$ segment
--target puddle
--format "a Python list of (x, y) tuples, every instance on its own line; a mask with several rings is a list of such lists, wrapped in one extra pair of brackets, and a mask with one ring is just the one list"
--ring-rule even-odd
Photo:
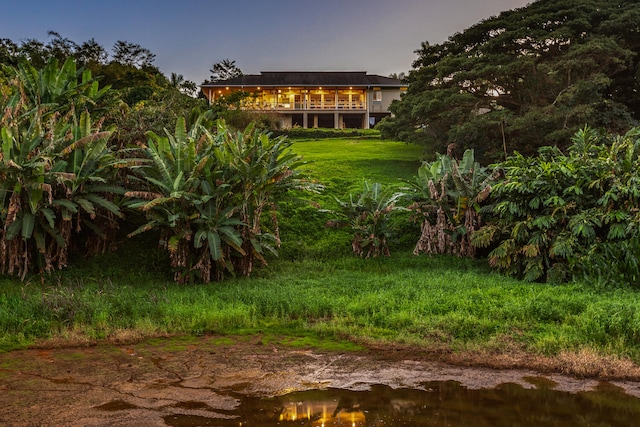
[(241, 405), (234, 412), (238, 416), (230, 419), (180, 414), (164, 416), (164, 423), (173, 427), (208, 426), (231, 427), (262, 427), (289, 426), (312, 427), (415, 426), (480, 427), (517, 426), (556, 427), (591, 426), (626, 427), (637, 425), (640, 419), (640, 399), (628, 395), (615, 386), (605, 385), (589, 392), (571, 393), (553, 390), (548, 383), (540, 382), (537, 388), (525, 388), (520, 385), (510, 383), (500, 385), (493, 389), (469, 389), (454, 381), (424, 383), (424, 390), (406, 389), (394, 389), (387, 386), (374, 386), (368, 391), (353, 391), (333, 389), (299, 392), (266, 399), (241, 397)]
[(556, 387), (558, 383), (550, 379), (544, 377), (530, 376), (524, 376), (522, 379), (528, 383), (533, 384), (536, 388), (545, 389), (552, 389)]
[(117, 411), (134, 409), (138, 408), (137, 406), (127, 402), (120, 400), (115, 400), (96, 407), (94, 408), (102, 411), (106, 411), (113, 412)]
[(173, 415), (169, 416), (165, 416), (163, 419), (166, 425), (174, 427), (213, 426), (231, 426), (238, 427), (238, 422), (235, 421), (228, 423), (223, 422), (229, 420), (221, 420), (219, 419), (193, 415)]
[[(0, 426), (27, 427), (38, 425), (58, 425), (70, 427), (160, 425), (175, 427), (211, 426), (255, 427), (288, 426), (311, 427), (380, 427), (384, 426), (487, 427), (562, 427), (585, 426), (599, 427), (640, 426), (640, 382), (618, 379), (613, 383), (555, 375), (543, 375), (533, 370), (470, 368), (446, 364), (412, 353), (378, 350), (374, 353), (339, 353), (292, 349), (246, 341), (219, 349), (214, 338), (203, 337), (193, 349), (168, 353), (164, 340), (162, 346), (146, 343), (123, 347), (94, 347), (83, 349), (51, 349), (40, 359), (36, 349), (0, 354)], [(308, 391), (285, 394), (297, 390)]]
[(207, 404), (203, 402), (199, 402), (189, 401), (187, 402), (180, 402), (175, 405), (174, 406), (178, 408), (189, 410), (204, 410), (213, 411), (213, 408), (212, 408)]

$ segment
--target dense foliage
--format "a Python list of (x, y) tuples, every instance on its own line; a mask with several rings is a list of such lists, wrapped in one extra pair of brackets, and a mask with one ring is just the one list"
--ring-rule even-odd
[(4, 71), (0, 70), (0, 85), (11, 75), (11, 69), (28, 66), (41, 70), (51, 58), (56, 58), (60, 64), (73, 58), (78, 69), (88, 70), (105, 90), (110, 87), (101, 101), (100, 114), (106, 124), (116, 126), (111, 138), (111, 143), (121, 147), (146, 140), (145, 131), (152, 130), (159, 134), (166, 128), (173, 128), (178, 117), (187, 115), (193, 109), (205, 110), (206, 100), (193, 98), (197, 89), (195, 83), (187, 80), (182, 76), (174, 73), (167, 79), (154, 64), (155, 55), (147, 49), (137, 44), (120, 40), (115, 43), (110, 52), (93, 39), (81, 43), (77, 43), (54, 32), (49, 32), (49, 39), (45, 43), (35, 39), (28, 39), (17, 43), (9, 39), (0, 39), (0, 64), (5, 65)]
[(436, 161), (423, 163), (418, 170), (418, 175), (408, 182), (414, 192), (408, 193), (413, 202), (410, 208), (416, 213), (416, 218), (421, 224), (421, 234), (414, 250), (416, 255), (422, 252), (430, 254), (452, 254), (471, 257), (475, 256), (475, 247), (471, 243), (471, 235), (483, 224), (480, 212), (481, 203), (487, 198), (491, 190), (491, 184), (497, 178), (475, 160), (473, 150), (466, 150), (461, 161), (449, 155), (438, 154)]
[(422, 43), (408, 78), (409, 88), (400, 100), (390, 107), (395, 116), (379, 124), (384, 136), (426, 144), (431, 152), (444, 152), (448, 144), (456, 143), (465, 148), (474, 148), (480, 161), (495, 161), (515, 151), (534, 156), (539, 147), (555, 145), (564, 150), (575, 132), (586, 123), (595, 128), (603, 128), (612, 133), (624, 133), (640, 119), (640, 10), (635, 0), (539, 0), (523, 8), (505, 12), (479, 23), (439, 44)]
[(389, 188), (383, 188), (381, 183), (371, 183), (364, 181), (362, 192), (354, 197), (351, 193), (346, 201), (335, 198), (339, 208), (333, 212), (337, 218), (328, 221), (327, 225), (331, 227), (349, 227), (353, 233), (352, 246), (353, 253), (357, 256), (369, 258), (382, 255), (390, 256), (389, 241), (394, 231), (391, 222), (391, 215), (399, 210), (404, 209), (397, 204), (404, 194), (398, 192), (394, 192)]
[[(409, 116), (400, 114), (405, 107), (425, 120), (411, 123), (409, 139), (428, 137), (482, 148), (465, 150), (461, 160), (456, 159), (456, 144), (448, 144), (450, 152), (422, 165), (411, 184), (412, 209), (422, 228), (414, 251), (475, 257), (476, 246), (490, 247), (490, 263), (505, 273), (531, 280), (563, 280), (586, 277), (610, 283), (634, 282), (638, 276), (638, 147), (636, 131), (608, 140), (589, 128), (577, 133), (571, 146), (564, 136), (583, 119), (614, 129), (628, 127), (640, 106), (633, 94), (637, 84), (634, 32), (605, 38), (638, 15), (622, 1), (615, 14), (609, 2), (596, 12), (589, 1), (578, 7), (570, 0), (553, 5), (541, 0), (530, 6), (482, 22), (438, 47), (424, 45), (418, 65), (410, 77), (410, 91), (394, 107), (399, 115), (382, 126), (384, 132), (400, 129)], [(160, 246), (168, 250), (177, 282), (216, 280), (230, 273), (250, 274), (256, 262), (266, 263), (265, 254), (280, 244), (276, 201), (290, 189), (313, 189), (309, 183), (299, 179), (300, 158), (291, 152), (291, 142), (263, 132), (253, 116), (232, 116), (241, 109), (220, 105), (201, 115), (199, 101), (182, 94), (183, 77), (173, 74), (170, 81), (153, 69), (153, 53), (128, 42), (117, 42), (110, 63), (106, 51), (93, 41), (78, 45), (54, 33), (49, 45), (29, 41), (17, 46), (4, 39), (0, 47), (5, 64), (0, 81), (2, 101), (1, 216), (3, 224), (0, 264), (2, 272), (24, 276), (31, 271), (50, 271), (66, 266), (69, 251), (79, 247), (89, 254), (108, 247), (120, 223), (122, 202), (141, 213), (146, 222), (130, 235), (153, 229), (160, 231)], [(400, 193), (366, 183), (360, 195), (345, 202), (335, 196), (340, 219), (329, 223), (349, 225), (353, 232), (352, 250), (359, 256), (389, 255), (389, 215), (398, 209)], [(479, 150), (485, 158), (514, 147), (511, 137), (524, 147), (525, 155), (517, 154), (495, 168), (505, 176), (492, 192), (491, 206), (480, 212), (497, 175), (475, 161)], [(114, 85), (100, 88), (91, 72), (95, 67)], [(317, 138), (317, 130), (293, 130), (298, 137)], [(133, 72), (120, 80), (108, 76), (116, 68)], [(222, 120), (214, 130), (215, 116), (237, 119), (229, 128)], [(526, 157), (526, 151), (548, 143), (537, 157)], [(49, 56), (40, 69), (24, 61)], [(515, 22), (526, 23), (528, 36), (516, 31)], [(154, 90), (143, 95), (146, 83)], [(134, 86), (118, 86), (126, 80)], [(61, 66), (56, 57), (67, 58)]]
[(24, 278), (28, 272), (37, 269), (48, 272), (67, 266), (69, 251), (74, 248), (93, 253), (106, 249), (106, 237), (117, 229), (116, 219), (120, 214), (118, 206), (113, 203), (114, 195), (121, 191), (113, 184), (113, 157), (107, 145), (112, 129), (102, 129), (102, 122), (92, 120), (89, 110), (95, 107), (105, 93), (91, 77), (91, 73), (78, 71), (74, 61), (69, 59), (60, 68), (56, 59), (52, 58), (40, 71), (23, 62), (17, 69), (6, 69), (10, 84), (3, 86), (0, 104), (3, 114), (0, 120), (1, 134), (0, 167), (0, 218), (3, 226), (0, 232), (0, 272), (19, 275)]
[[(398, 176), (408, 180), (415, 171), (413, 203), (423, 228), (406, 226), (408, 248), (423, 231), (416, 251), (473, 255), (468, 238), (491, 251), (488, 259), (503, 273), (533, 281), (587, 279), (618, 287), (639, 282), (640, 237), (640, 130), (617, 137), (604, 136), (586, 128), (571, 141), (564, 137), (578, 123), (589, 118), (597, 127), (624, 128), (637, 113), (637, 11), (625, 0), (613, 14), (611, 2), (600, 2), (599, 22), (592, 13), (595, 2), (557, 2), (539, 1), (527, 9), (545, 12), (536, 19), (519, 10), (480, 24), (473, 31), (486, 38), (475, 44), (459, 34), (440, 47), (423, 46), (423, 63), (412, 74), (412, 89), (396, 108), (397, 119), (386, 124), (411, 140), (457, 142), (485, 158), (520, 147), (530, 149), (549, 142), (569, 149), (543, 148), (535, 158), (516, 155), (496, 166), (503, 179), (498, 185), (469, 149), (459, 161), (451, 154), (418, 166), (419, 146), (367, 139), (307, 141), (294, 148), (317, 162), (309, 168), (328, 190), (309, 205), (275, 205), (289, 190), (311, 188), (299, 175), (301, 159), (291, 151), (293, 142), (261, 132), (255, 125), (236, 132), (193, 108), (203, 105), (183, 94), (180, 75), (168, 80), (152, 70), (153, 55), (133, 44), (118, 43), (116, 62), (93, 40), (78, 46), (55, 34), (48, 46), (30, 39), (19, 46), (0, 39), (0, 63), (9, 64), (0, 75), (0, 273), (20, 276), (25, 282), (3, 277), (0, 292), (0, 350), (28, 346), (40, 339), (80, 336), (83, 342), (180, 333), (260, 333), (261, 339), (284, 332), (317, 337), (416, 345), (439, 351), (481, 348), (489, 354), (551, 354), (566, 358), (559, 370), (572, 366), (567, 351), (579, 357), (606, 354), (639, 359), (640, 301), (634, 290), (586, 286), (582, 280), (564, 286), (534, 285), (490, 274), (482, 262), (445, 256), (417, 258), (408, 250), (367, 260), (346, 256), (351, 248), (362, 257), (389, 253), (389, 215), (398, 205)], [(228, 278), (218, 286), (175, 286), (165, 280), (163, 262), (142, 231), (156, 229), (179, 282)], [(89, 254), (108, 248), (118, 226), (134, 231), (119, 251), (70, 265), (64, 274), (29, 276), (65, 267), (73, 249)], [(327, 216), (317, 204), (333, 202), (357, 236), (322, 228)], [(247, 275), (279, 244), (280, 234), (289, 247), (284, 258), (248, 281), (230, 274)], [(359, 196), (341, 203), (364, 179), (383, 184), (366, 185)], [(609, 375), (609, 362), (590, 370), (590, 375)], [(518, 54), (493, 55), (501, 43)], [(441, 54), (444, 66), (426, 60), (429, 54)], [(317, 131), (298, 131), (301, 138), (318, 139)], [(91, 77), (99, 74), (114, 87), (107, 89)], [(504, 30), (490, 30), (493, 22), (505, 19)], [(502, 81), (481, 78), (487, 69)], [(465, 66), (463, 51), (474, 61)]]
[[(610, 376), (614, 369), (628, 375), (630, 362), (620, 363), (627, 358), (640, 362), (640, 293), (629, 288), (607, 289), (578, 282), (559, 286), (525, 282), (490, 273), (484, 261), (450, 256), (413, 256), (410, 250), (420, 232), (417, 227), (402, 249), (393, 241), (392, 256), (366, 259), (350, 256), (350, 233), (322, 228), (327, 216), (311, 206), (287, 204), (280, 223), (283, 243), (278, 260), (271, 260), (268, 267), (254, 272), (251, 278), (231, 277), (216, 285), (177, 286), (167, 276), (162, 252), (154, 251), (154, 235), (145, 233), (126, 241), (118, 251), (99, 256), (87, 262), (72, 263), (64, 272), (21, 281), (0, 276), (0, 351), (31, 346), (98, 343), (103, 340), (119, 344), (141, 338), (181, 334), (186, 343), (203, 334), (242, 335), (243, 342), (249, 334), (259, 334), (260, 342), (312, 347), (335, 339), (342, 345), (369, 343), (387, 348), (409, 345), (439, 354), (459, 355), (466, 350), (495, 360), (502, 353), (511, 365), (516, 357), (526, 365), (541, 360), (540, 355), (556, 356), (556, 369), (580, 375)], [(396, 178), (410, 179), (419, 166), (420, 147), (391, 141), (320, 140), (293, 143), (295, 152), (304, 156), (313, 177), (327, 184), (325, 191), (314, 199), (328, 205), (334, 194), (340, 198), (363, 187), (360, 177), (369, 176), (386, 186), (400, 185)]]
[(474, 235), (474, 242), (481, 246), (498, 243), (489, 256), (490, 263), (504, 273), (531, 281), (559, 281), (584, 277), (608, 284), (637, 284), (640, 277), (640, 208), (640, 129), (635, 129), (623, 136), (603, 137), (593, 130), (586, 128), (576, 133), (567, 156), (554, 147), (543, 147), (536, 157), (525, 157), (519, 154), (497, 166), (504, 172), (504, 179), (494, 187), (491, 195), (492, 205), (487, 209), (491, 214), (491, 222)]
[[(139, 107), (147, 112), (156, 111), (160, 125), (176, 116), (175, 132), (154, 132), (156, 124), (136, 131), (135, 139), (124, 140), (99, 114), (112, 112), (107, 105), (113, 100), (109, 86), (101, 89), (89, 70), (76, 67), (76, 60), (68, 57), (62, 66), (53, 56), (40, 70), (24, 62), (3, 69), (7, 82), (1, 85), (0, 218), (3, 226), (0, 232), (0, 272), (18, 275), (24, 279), (30, 272), (48, 272), (65, 267), (71, 250), (77, 249), (87, 256), (108, 249), (115, 238), (123, 213), (140, 210), (147, 221), (131, 235), (150, 229), (161, 230), (161, 246), (168, 249), (178, 282), (187, 282), (197, 278), (205, 282), (222, 278), (227, 271), (249, 276), (256, 262), (266, 263), (265, 252), (279, 245), (276, 201), (289, 189), (309, 189), (314, 186), (303, 181), (296, 168), (303, 163), (290, 149), (291, 143), (281, 137), (273, 138), (253, 125), (234, 133), (221, 122), (215, 127), (211, 111), (201, 115), (196, 108), (181, 116), (184, 109), (169, 105), (170, 112)], [(121, 124), (144, 116), (123, 108)], [(126, 217), (126, 228), (130, 230), (137, 215)]]
[(149, 94), (163, 86), (167, 86), (167, 80), (153, 64), (156, 56), (145, 48), (137, 44), (119, 40), (114, 45), (110, 56), (105, 48), (92, 39), (81, 43), (77, 43), (54, 32), (49, 32), (49, 39), (46, 43), (35, 39), (29, 39), (16, 43), (9, 39), (0, 39), (0, 63), (14, 67), (26, 62), (38, 69), (42, 68), (52, 57), (61, 62), (73, 57), (79, 65), (91, 70), (94, 76), (100, 76), (102, 86), (111, 86), (117, 90), (126, 89), (139, 93), (145, 92)]
[[(148, 221), (130, 235), (153, 229), (161, 229), (160, 245), (168, 250), (177, 282), (184, 283), (197, 279), (206, 283), (223, 277), (225, 273), (251, 274), (255, 261), (265, 263), (265, 251), (273, 251), (280, 244), (275, 203), (288, 189), (310, 188), (299, 177), (296, 169), (301, 163), (300, 158), (290, 151), (291, 143), (281, 138), (271, 138), (251, 125), (243, 131), (233, 132), (228, 130), (223, 122), (218, 122), (217, 131), (214, 135), (203, 125), (202, 116), (187, 130), (184, 119), (179, 119), (174, 132), (161, 136), (149, 131), (149, 140), (143, 150), (148, 160), (135, 169), (132, 180), (141, 184), (142, 190), (128, 192), (127, 196), (141, 199), (129, 205), (144, 212)], [(267, 227), (270, 222), (271, 233)]]

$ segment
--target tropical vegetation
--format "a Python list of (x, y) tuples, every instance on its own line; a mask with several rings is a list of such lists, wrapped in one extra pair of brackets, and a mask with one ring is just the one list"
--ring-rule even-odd
[(1, 132), (0, 171), (0, 219), (2, 223), (0, 253), (0, 272), (7, 274), (16, 274), (24, 279), (27, 273), (36, 270), (50, 272), (67, 266), (69, 251), (73, 249), (95, 253), (107, 249), (106, 238), (117, 229), (117, 219), (121, 214), (113, 198), (121, 191), (114, 182), (113, 164), (114, 160), (107, 143), (113, 128), (102, 129), (102, 122), (92, 120), (89, 110), (95, 108), (105, 92), (99, 89), (89, 71), (79, 72), (73, 60), (67, 60), (60, 68), (56, 59), (52, 58), (41, 71), (24, 62), (8, 76), (9, 82), (0, 99), (3, 115), (0, 120)]
[(505, 177), (494, 186), (491, 195), (491, 204), (485, 208), (491, 219), (473, 238), (476, 245), (487, 246), (492, 242), (499, 244), (489, 254), (490, 263), (504, 273), (532, 281), (540, 280), (559, 281), (587, 278), (612, 285), (624, 283), (638, 285), (640, 277), (640, 243), (639, 239), (640, 213), (640, 129), (636, 128), (621, 136), (605, 136), (588, 127), (576, 133), (566, 155), (555, 147), (541, 148), (538, 157), (525, 157), (518, 154), (497, 166)]
[[(543, 283), (529, 283), (492, 273), (485, 261), (446, 255), (417, 257), (411, 253), (421, 228), (414, 228), (411, 241), (391, 243), (392, 256), (366, 259), (351, 255), (351, 233), (325, 229), (322, 224), (332, 216), (315, 206), (288, 201), (282, 205), (281, 238), (284, 244), (279, 259), (271, 258), (269, 265), (254, 272), (250, 278), (229, 276), (221, 283), (180, 286), (172, 282), (163, 251), (154, 251), (157, 234), (145, 232), (127, 240), (118, 251), (97, 256), (90, 262), (72, 262), (66, 270), (44, 277), (30, 276), (23, 282), (3, 277), (0, 288), (0, 347), (5, 350), (47, 340), (50, 346), (62, 340), (85, 344), (105, 339), (120, 343), (152, 336), (171, 334), (259, 334), (263, 341), (301, 346), (312, 345), (344, 349), (370, 345), (414, 346), (440, 354), (473, 353), (496, 359), (499, 353), (509, 354), (511, 363), (532, 363), (544, 356), (556, 356), (555, 368), (584, 375), (609, 375), (622, 358), (638, 361), (638, 315), (640, 308), (637, 291), (619, 284), (614, 288), (577, 281), (560, 286)], [(396, 178), (414, 175), (420, 163), (404, 161), (419, 154), (419, 147), (394, 142), (369, 140), (295, 141), (293, 146), (306, 160), (319, 160), (308, 165), (310, 176), (328, 184), (316, 200), (328, 207), (334, 196), (340, 199), (362, 187), (354, 176), (375, 175), (384, 186), (403, 186)], [(326, 153), (332, 147), (346, 155), (332, 161)], [(360, 161), (370, 156), (371, 162)]]
[(398, 192), (393, 193), (388, 189), (384, 189), (382, 184), (365, 181), (361, 193), (355, 197), (350, 193), (348, 202), (336, 198), (339, 209), (333, 212), (336, 217), (326, 222), (329, 227), (350, 227), (353, 234), (352, 248), (355, 255), (368, 258), (383, 255), (390, 256), (389, 241), (394, 231), (391, 222), (391, 214), (403, 208), (397, 205), (403, 194)]
[(126, 196), (139, 198), (127, 206), (142, 211), (148, 221), (129, 235), (160, 228), (160, 245), (169, 250), (171, 264), (176, 271), (175, 278), (179, 283), (192, 282), (194, 275), (206, 283), (224, 278), (225, 273), (251, 274), (256, 261), (266, 265), (265, 251), (275, 252), (280, 243), (275, 203), (289, 190), (311, 190), (314, 186), (300, 178), (298, 168), (302, 160), (290, 150), (291, 143), (282, 138), (272, 138), (251, 125), (243, 131), (232, 132), (222, 121), (218, 122), (215, 135), (205, 127), (204, 116), (200, 116), (190, 129), (186, 128), (184, 119), (179, 119), (174, 132), (161, 136), (149, 131), (149, 139), (143, 150), (147, 160), (136, 166), (130, 179), (141, 184), (139, 190), (127, 192)]
[[(283, 333), (333, 340), (411, 344), (426, 348), (533, 353), (559, 356), (564, 352), (585, 352), (640, 360), (638, 281), (640, 250), (640, 129), (633, 126), (638, 115), (638, 35), (639, 14), (631, 2), (541, 1), (488, 20), (438, 46), (423, 45), (405, 96), (392, 107), (395, 117), (381, 124), (382, 134), (425, 144), (430, 148), (377, 138), (375, 133), (340, 134), (293, 130), (298, 139), (272, 134), (252, 116), (233, 116), (222, 104), (211, 108), (190, 95), (179, 74), (167, 79), (153, 66), (152, 52), (129, 42), (116, 42), (111, 59), (94, 40), (78, 45), (54, 33), (49, 43), (2, 41), (0, 88), (0, 274), (0, 348), (27, 346), (38, 340), (74, 336), (86, 340), (173, 333)], [(235, 72), (229, 60), (225, 70)]]
[(206, 100), (192, 97), (198, 93), (196, 84), (175, 73), (168, 77), (162, 74), (154, 64), (155, 54), (138, 44), (122, 40), (116, 41), (110, 51), (93, 39), (82, 42), (76, 42), (53, 31), (48, 31), (48, 40), (27, 39), (16, 42), (6, 38), (0, 39), (0, 83), (7, 83), (13, 69), (21, 67), (27, 64), (37, 70), (43, 69), (51, 57), (56, 59), (61, 64), (72, 58), (77, 68), (91, 73), (96, 82), (105, 93), (99, 106), (99, 115), (95, 116), (96, 120), (103, 118), (104, 125), (116, 125), (109, 142), (122, 148), (130, 144), (146, 140), (145, 132), (149, 130), (161, 133), (167, 128), (173, 128), (178, 117), (188, 115), (194, 109), (206, 110)]
[(416, 255), (422, 252), (430, 254), (455, 254), (461, 256), (474, 257), (476, 252), (471, 240), (472, 234), (482, 226), (481, 206), (491, 191), (491, 185), (498, 176), (490, 173), (486, 167), (482, 167), (475, 159), (473, 150), (465, 150), (462, 160), (458, 160), (450, 155), (437, 154), (437, 160), (432, 162), (423, 162), (416, 177), (408, 183), (414, 191), (410, 195), (413, 201), (410, 207), (416, 214), (416, 219), (421, 221), (421, 234), (414, 250)]
[(514, 151), (533, 156), (541, 146), (556, 146), (564, 150), (570, 143), (571, 136), (585, 124), (612, 133), (624, 133), (640, 120), (640, 13), (635, 0), (538, 0), (525, 7), (503, 12), (497, 16), (484, 20), (438, 44), (423, 43), (417, 51), (417, 57), (407, 78), (408, 92), (390, 108), (395, 117), (386, 120), (378, 126), (386, 137), (424, 144), (430, 153), (445, 152), (448, 145), (454, 142), (464, 149), (473, 148), (480, 162), (487, 163), (502, 160)]

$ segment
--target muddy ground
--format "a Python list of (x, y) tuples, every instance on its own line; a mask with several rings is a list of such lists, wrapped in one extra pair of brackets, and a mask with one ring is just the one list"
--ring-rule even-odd
[[(515, 383), (527, 388), (535, 387), (532, 377), (541, 377), (548, 383), (553, 383), (556, 390), (573, 392), (595, 389), (603, 378), (586, 379), (560, 373), (569, 362), (529, 363), (537, 369), (512, 368), (524, 364), (512, 356), (484, 357), (484, 363), (470, 356), (436, 354), (418, 350), (384, 347), (352, 352), (334, 352), (294, 348), (263, 342), (260, 337), (234, 338), (209, 336), (205, 337), (168, 338), (127, 345), (97, 345), (92, 347), (36, 349), (0, 354), (0, 426), (166, 426), (165, 417), (180, 414), (213, 418), (229, 418), (238, 404), (238, 395), (273, 396), (295, 391), (330, 387), (357, 390), (367, 389), (372, 385), (381, 384), (396, 388), (419, 388), (427, 382), (453, 380), (469, 388), (492, 388), (503, 383)], [(634, 396), (640, 397), (640, 383), (634, 367), (611, 374), (610, 382)], [(477, 367), (479, 363), (495, 367)], [(603, 376), (595, 372), (592, 377)]]

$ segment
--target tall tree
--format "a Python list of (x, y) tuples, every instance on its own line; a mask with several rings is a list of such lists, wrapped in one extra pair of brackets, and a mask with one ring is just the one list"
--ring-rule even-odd
[(400, 80), (404, 80), (407, 76), (405, 72), (401, 72), (399, 73), (390, 73), (388, 77)]
[(77, 47), (76, 53), (76, 57), (78, 61), (82, 64), (87, 64), (102, 65), (107, 64), (108, 54), (104, 47), (95, 41), (94, 37), (89, 40), (84, 42)]
[(48, 31), (48, 36), (52, 38), (47, 45), (48, 55), (55, 57), (59, 61), (63, 62), (67, 59), (71, 57), (75, 56), (78, 46), (75, 42), (67, 38), (63, 38), (58, 32), (52, 31)]
[(48, 51), (44, 43), (36, 39), (28, 39), (21, 42), (19, 49), (19, 57), (26, 59), (32, 65), (37, 68), (43, 68), (45, 65), (49, 56)]
[(14, 42), (10, 39), (6, 38), (0, 38), (0, 63), (10, 65), (17, 65), (18, 58), (19, 52), (19, 46)]
[(226, 80), (243, 75), (242, 71), (236, 65), (234, 60), (225, 59), (214, 64), (210, 70), (211, 74), (209, 81), (214, 82)]
[(498, 16), (485, 20), (437, 45), (422, 43), (409, 76), (409, 89), (402, 99), (390, 107), (396, 117), (384, 121), (381, 126), (384, 135), (427, 144), (432, 151), (445, 152), (449, 143), (456, 143), (465, 148), (474, 148), (478, 157), (485, 161), (497, 159), (516, 150), (526, 154), (534, 154), (539, 146), (554, 145), (565, 148), (574, 132), (586, 123), (613, 132), (624, 132), (640, 118), (640, 12), (635, 0), (539, 0), (524, 8), (504, 12)]
[(175, 88), (178, 89), (185, 82), (184, 77), (182, 74), (178, 74), (174, 72), (172, 72), (169, 80), (170, 86)]
[(173, 88), (177, 89), (181, 92), (190, 96), (195, 96), (197, 89), (197, 87), (195, 83), (189, 80), (185, 80), (183, 75), (172, 72), (169, 79), (169, 85)]
[(144, 48), (137, 44), (119, 40), (114, 45), (112, 50), (113, 52), (112, 61), (128, 66), (134, 66), (138, 68), (152, 67), (156, 56), (149, 49)]

